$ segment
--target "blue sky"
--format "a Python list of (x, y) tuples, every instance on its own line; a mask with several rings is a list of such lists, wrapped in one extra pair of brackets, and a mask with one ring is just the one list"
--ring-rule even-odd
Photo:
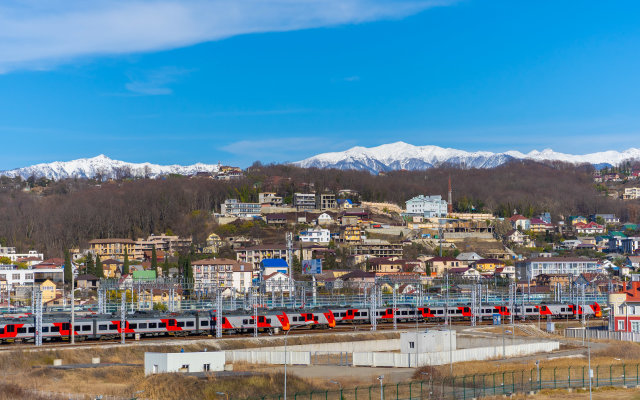
[(270, 162), (296, 161), (320, 152), (344, 150), (355, 145), (371, 146), (400, 140), (417, 145), (435, 145), (471, 150), (529, 150), (548, 148), (573, 154), (640, 146), (640, 2), (622, 1), (374, 0), (172, 0), (156, 1), (8, 0), (0, 4), (0, 139), (3, 147), (0, 170), (38, 163), (95, 156), (102, 153), (125, 161), (165, 163), (219, 162), (245, 167), (255, 160)]

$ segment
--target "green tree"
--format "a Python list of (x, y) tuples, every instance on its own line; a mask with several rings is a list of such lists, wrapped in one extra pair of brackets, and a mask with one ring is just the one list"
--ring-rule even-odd
[(104, 278), (104, 272), (100, 258), (100, 256), (98, 255), (96, 255), (95, 264), (95, 273), (96, 277), (100, 278)]
[(151, 268), (153, 271), (157, 271), (158, 264), (157, 263), (157, 256), (156, 249), (155, 245), (153, 245), (152, 252)]
[(129, 262), (128, 251), (126, 247), (125, 246), (124, 253), (124, 259), (122, 269), (122, 275), (128, 275), (129, 273)]
[(161, 311), (164, 312), (168, 311), (168, 310), (167, 306), (163, 303), (154, 303), (153, 306), (153, 310), (157, 311)]
[(71, 258), (68, 250), (64, 250), (64, 281), (71, 284), (73, 271), (72, 268)]
[(13, 262), (10, 258), (5, 256), (6, 257), (0, 257), (0, 264), (5, 265), (9, 265), (13, 264)]
[(86, 257), (85, 264), (85, 271), (87, 274), (91, 274), (97, 276), (96, 273), (94, 266), (94, 261), (93, 257), (91, 253), (88, 253)]
[(165, 277), (167, 277), (169, 273), (169, 268), (168, 256), (165, 254), (164, 260), (162, 268), (162, 275)]

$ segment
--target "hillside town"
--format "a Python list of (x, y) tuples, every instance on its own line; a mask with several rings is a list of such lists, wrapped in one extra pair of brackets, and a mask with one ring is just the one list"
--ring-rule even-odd
[[(443, 280), (451, 281), (453, 286), (446, 290), (462, 290), (471, 283), (490, 282), (495, 285), (516, 282), (518, 292), (550, 293), (582, 284), (593, 292), (606, 293), (613, 287), (623, 287), (625, 281), (640, 270), (640, 236), (638, 226), (606, 213), (563, 216), (550, 214), (524, 215), (516, 209), (510, 218), (499, 218), (470, 205), (468, 210), (454, 210), (451, 188), (446, 200), (440, 195), (417, 195), (402, 204), (360, 202), (358, 192), (344, 188), (337, 192), (297, 192), (287, 200), (277, 192), (260, 192), (256, 203), (229, 197), (219, 209), (210, 211), (218, 226), (202, 243), (195, 243), (192, 238), (163, 233), (133, 240), (126, 238), (88, 238), (86, 248), (69, 249), (66, 256), (72, 266), (74, 286), (81, 290), (80, 301), (88, 306), (97, 302), (96, 290), (105, 282), (111, 287), (130, 287), (136, 282), (188, 280), (196, 291), (204, 287), (222, 290), (225, 296), (238, 296), (259, 287), (264, 293), (293, 291), (293, 282), (309, 281), (311, 277), (302, 270), (307, 259), (321, 263), (321, 271), (313, 275), (314, 285), (325, 291), (346, 290), (366, 283), (383, 282), (405, 294), (415, 293), (419, 286), (435, 291), (443, 290)], [(70, 274), (64, 272), (65, 258), (46, 258), (36, 250), (21, 254), (12, 247), (1, 247), (0, 280), (3, 306), (30, 304), (30, 288), (36, 284), (44, 294), (44, 303), (50, 307), (68, 304)], [(148, 307), (163, 307), (182, 298), (181, 292), (151, 291), (145, 294)]]

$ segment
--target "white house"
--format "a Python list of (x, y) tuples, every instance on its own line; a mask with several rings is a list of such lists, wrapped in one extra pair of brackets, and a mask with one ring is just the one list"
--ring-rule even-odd
[(252, 272), (253, 268), (250, 264), (228, 259), (221, 258), (219, 259), (211, 259), (199, 260), (192, 263), (195, 289), (200, 290), (206, 288), (215, 290), (217, 288), (232, 289), (237, 292), (248, 291), (252, 284)]
[(481, 260), (483, 257), (474, 252), (464, 252), (459, 254), (456, 258), (457, 260), (469, 262)]
[(192, 352), (164, 353), (146, 352), (144, 356), (144, 365), (145, 375), (164, 373), (188, 373), (199, 372), (224, 371), (225, 359), (225, 351), (208, 352)]
[(332, 217), (327, 213), (323, 213), (319, 215), (317, 219), (317, 224), (320, 225), (330, 225), (334, 223), (334, 221)]
[(281, 293), (279, 292), (288, 293), (293, 291), (293, 284), (289, 276), (280, 272), (276, 272), (271, 274), (263, 276), (264, 285), (265, 291), (269, 293), (272, 292)]
[(329, 243), (331, 239), (329, 230), (320, 227), (316, 227), (300, 232), (299, 239), (301, 242), (322, 243)]
[(448, 210), (447, 203), (440, 195), (428, 196), (420, 195), (406, 201), (406, 215), (420, 215), (426, 218), (439, 218), (446, 217)]

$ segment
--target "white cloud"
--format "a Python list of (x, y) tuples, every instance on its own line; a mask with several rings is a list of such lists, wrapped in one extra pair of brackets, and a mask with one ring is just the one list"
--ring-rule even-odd
[(83, 57), (102, 55), (115, 55), (171, 49), (243, 34), (294, 30), (404, 17), (432, 7), (452, 4), (453, 0), (204, 0), (4, 0), (0, 5), (0, 73), (18, 69), (45, 69)]
[(165, 67), (160, 69), (141, 73), (130, 73), (129, 75), (130, 81), (125, 86), (127, 90), (138, 95), (167, 95), (173, 92), (171, 88), (167, 86), (175, 81), (181, 76), (191, 72), (188, 70), (172, 67)]

